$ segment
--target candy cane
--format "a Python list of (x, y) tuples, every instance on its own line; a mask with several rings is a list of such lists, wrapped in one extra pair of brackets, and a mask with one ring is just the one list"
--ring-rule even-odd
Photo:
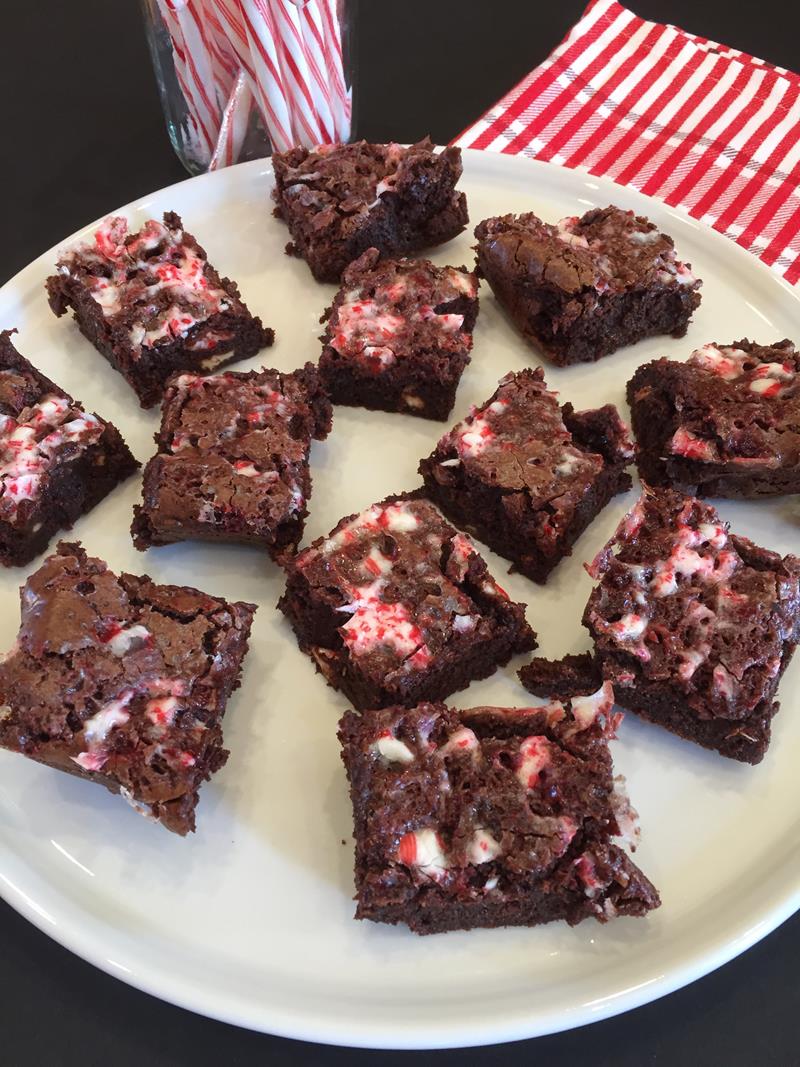
[(340, 25), (335, 0), (156, 0), (171, 39), (178, 82), (185, 97), (191, 136), (195, 137), (197, 154), (213, 169), (234, 163), (241, 153), (254, 103), (260, 110), (274, 149), (284, 151), (296, 144), (313, 145), (347, 140), (350, 132), (350, 95), (344, 79)]
[(216, 121), (211, 109), (207, 105), (205, 87), (197, 82), (196, 67), (185, 40), (183, 28), (183, 20), (179, 15), (175, 0), (158, 0), (159, 9), (171, 38), (176, 76), (186, 101), (189, 120), (198, 142), (197, 146), (202, 158), (207, 162), (213, 151), (216, 138)]
[(217, 142), (209, 164), (209, 171), (234, 164), (240, 155), (247, 132), (251, 112), (253, 105), (253, 95), (244, 71), (240, 70), (232, 89), (222, 116)]

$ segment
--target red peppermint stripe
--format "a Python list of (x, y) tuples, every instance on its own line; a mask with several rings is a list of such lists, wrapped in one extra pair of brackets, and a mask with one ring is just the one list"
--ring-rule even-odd
[(800, 281), (800, 76), (746, 54), (673, 27), (652, 23), (637, 17), (615, 0), (592, 0), (583, 16), (552, 54), (454, 142), (461, 146), (524, 155), (573, 167), (579, 166), (679, 206), (759, 256), (793, 283)]

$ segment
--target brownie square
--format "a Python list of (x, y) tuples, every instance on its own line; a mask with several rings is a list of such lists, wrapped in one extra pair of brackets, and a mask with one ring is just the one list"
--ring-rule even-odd
[(369, 249), (345, 270), (341, 289), (322, 319), (328, 322), (318, 369), (333, 403), (393, 412), (402, 412), (441, 421), (448, 418), (461, 376), (470, 358), (472, 335), (478, 313), (477, 278), (465, 268), (437, 267), (427, 260), (380, 260), (378, 249)]
[(182, 373), (169, 382), (163, 403), (161, 429), (157, 435), (158, 453), (145, 466), (142, 505), (135, 507), (132, 535), (137, 549), (184, 540), (222, 541), (265, 545), (275, 559), (301, 541), (311, 487), (309, 452), (312, 437), (322, 441), (331, 428), (331, 406), (311, 363), (291, 374), (268, 369), (203, 376)]
[(700, 281), (676, 255), (673, 240), (645, 218), (612, 206), (547, 224), (531, 213), (490, 218), (480, 223), (476, 229), (479, 274), (488, 280), (495, 296), (527, 341), (558, 365), (595, 361), (623, 346), (656, 334), (684, 335), (693, 311), (700, 304)]
[(157, 585), (146, 576), (114, 575), (102, 560), (87, 556), (79, 544), (61, 543), (21, 589), (21, 626), (15, 646), (0, 665), (0, 746), (46, 765), (98, 783), (119, 794), (139, 812), (182, 836), (194, 829), (199, 787), (228, 760), (220, 729), (228, 698), (238, 685), (255, 605), (229, 602), (188, 587)]
[(235, 283), (218, 275), (195, 238), (184, 230), (180, 216), (168, 211), (161, 222), (148, 219), (137, 233), (129, 233), (125, 217), (107, 217), (92, 237), (61, 253), (55, 274), (47, 280), (50, 307), (60, 317), (71, 307), (80, 330), (132, 386), (145, 409), (160, 401), (166, 381), (173, 373), (183, 371), (208, 372), (230, 362), (250, 357), (274, 341), (274, 333), (249, 312)]
[(9, 330), (0, 332), (0, 562), (6, 566), (26, 564), (43, 551), (56, 531), (70, 528), (78, 518), (89, 511), (139, 467), (115, 426), (84, 410), (83, 406), (43, 375), (14, 348)]
[(800, 493), (800, 354), (789, 339), (764, 347), (745, 339), (728, 346), (713, 343), (695, 351), (685, 363), (659, 359), (638, 368), (628, 385), (627, 391), (637, 443), (637, 462), (641, 477), (652, 485), (673, 487), (698, 496), (752, 498), (787, 493)]
[(599, 582), (590, 597), (582, 619), (593, 638), (598, 663), (604, 678), (613, 682), (618, 702), (642, 717), (732, 759), (755, 764), (762, 759), (770, 741), (771, 721), (778, 709), (776, 690), (800, 637), (800, 559), (792, 555), (782, 557), (732, 533), (712, 506), (669, 489), (648, 489), (588, 570)]
[(614, 494), (630, 489), (631, 480), (625, 469), (634, 456), (626, 428), (612, 404), (592, 411), (574, 412), (570, 403), (560, 407), (556, 394), (547, 389), (541, 368), (505, 375), (492, 397), (442, 438), (433, 453), (419, 464), (428, 494), (452, 521), (514, 563), (514, 568), (535, 581), (543, 582), (559, 561), (570, 554), (572, 545)]
[(288, 585), (278, 605), (293, 626), (301, 649), (312, 657), (329, 684), (343, 692), (360, 709), (441, 699), (475, 679), (488, 676), (514, 654), (535, 648), (535, 634), (525, 620), (524, 605), (512, 602), (491, 576), (471, 541), (450, 526), (429, 501), (412, 494), (392, 497), (341, 520), (328, 537), (320, 538), (286, 564)]
[(612, 712), (613, 692), (608, 682), (597, 693), (577, 698), (568, 706), (556, 701), (543, 707), (454, 709), (439, 703), (426, 703), (409, 710), (400, 707), (343, 716), (339, 733), (354, 811), (356, 918), (407, 925), (418, 934), (512, 925), (535, 925), (563, 918), (572, 926), (590, 915), (602, 922), (618, 915), (642, 916), (661, 903), (657, 891), (621, 847), (623, 837), (634, 848), (639, 828), (619, 778), (614, 780), (608, 742), (620, 717)]
[(402, 254), (445, 243), (463, 230), (468, 220), (466, 197), (454, 188), (462, 173), (461, 150), (452, 146), (436, 152), (429, 138), (407, 148), (395, 143), (371, 145), (364, 141), (308, 149), (299, 147), (273, 154), (275, 213), (287, 223), (292, 239), (286, 251), (304, 258), (317, 281), (338, 282), (345, 267), (372, 246), (389, 255)]

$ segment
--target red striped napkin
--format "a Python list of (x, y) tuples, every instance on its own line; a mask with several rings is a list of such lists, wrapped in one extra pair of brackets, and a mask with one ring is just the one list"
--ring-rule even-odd
[(800, 281), (800, 76), (740, 52), (670, 26), (642, 20), (614, 0), (592, 0), (578, 23), (549, 57), (454, 142), (458, 146), (529, 156), (572, 168), (582, 167), (682, 208), (759, 256), (792, 283)]

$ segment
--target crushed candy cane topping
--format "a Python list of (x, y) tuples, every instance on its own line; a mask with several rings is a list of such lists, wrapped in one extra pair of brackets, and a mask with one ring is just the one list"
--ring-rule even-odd
[[(479, 627), (481, 616), (467, 589), (461, 587), (471, 569), (484, 571), (471, 540), (448, 527), (430, 503), (412, 498), (373, 505), (343, 524), (328, 537), (299, 553), (295, 565), (299, 570), (318, 575), (320, 583), (342, 591), (335, 610), (348, 617), (338, 629), (348, 653), (356, 658), (378, 653), (396, 661), (396, 666), (388, 669), (423, 670), (432, 665), (433, 650), (472, 634)], [(484, 573), (480, 586), (487, 594), (507, 600), (508, 595)]]
[(473, 299), (478, 288), (474, 275), (450, 267), (430, 269), (413, 261), (402, 261), (397, 276), (393, 281), (372, 286), (366, 282), (346, 292), (343, 300), (336, 310), (329, 343), (340, 355), (364, 359), (377, 372), (393, 364), (407, 350), (413, 350), (412, 338), (418, 328), (425, 325), (435, 327), (437, 347), (449, 350), (470, 350), (472, 342), (471, 335), (462, 331), (464, 315), (437, 311), (437, 307), (450, 303), (463, 296)]
[[(81, 737), (84, 749), (70, 759), (85, 771), (98, 772), (104, 768), (110, 756), (109, 743), (114, 731), (126, 726), (136, 716), (136, 728), (145, 744), (153, 743), (152, 752), (148, 757), (148, 763), (155, 755), (183, 769), (194, 766), (195, 757), (179, 745), (166, 745), (162, 743), (173, 726), (178, 712), (185, 706), (183, 699), (187, 694), (189, 686), (183, 678), (151, 677), (143, 678), (124, 689), (92, 716), (84, 721)], [(188, 735), (202, 733), (206, 726), (197, 720)], [(144, 627), (133, 626), (119, 633), (140, 629), (146, 631)], [(146, 698), (143, 705), (139, 704), (140, 698)], [(134, 713), (134, 701), (138, 707)]]
[(190, 330), (213, 315), (230, 309), (231, 297), (222, 288), (212, 285), (206, 273), (207, 261), (185, 240), (183, 231), (171, 229), (158, 220), (148, 220), (137, 233), (129, 233), (127, 220), (119, 215), (104, 220), (92, 237), (65, 251), (59, 259), (58, 268), (61, 273), (69, 275), (80, 272), (106, 318), (111, 319), (124, 314), (128, 326), (131, 343), (135, 350), (151, 348), (158, 343), (186, 337)]
[(98, 442), (105, 429), (105, 424), (93, 415), (85, 412), (66, 398), (53, 394), (43, 397), (35, 404), (23, 410), (16, 419), (10, 415), (0, 415), (0, 509), (6, 518), (13, 521), (23, 500), (36, 500), (41, 488), (42, 481), (58, 462), (67, 462)]

